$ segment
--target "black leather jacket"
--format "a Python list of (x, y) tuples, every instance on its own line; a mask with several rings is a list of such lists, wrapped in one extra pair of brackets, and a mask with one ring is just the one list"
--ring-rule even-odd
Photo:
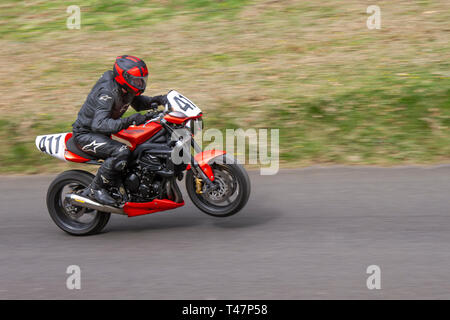
[(130, 105), (137, 111), (148, 110), (153, 102), (157, 102), (159, 96), (153, 98), (145, 96), (136, 96), (133, 94), (124, 94), (120, 86), (115, 82), (112, 71), (106, 71), (95, 84), (78, 114), (77, 120), (72, 124), (74, 134), (94, 132), (108, 135), (119, 131), (127, 127), (129, 123), (126, 118), (120, 118), (127, 110)]

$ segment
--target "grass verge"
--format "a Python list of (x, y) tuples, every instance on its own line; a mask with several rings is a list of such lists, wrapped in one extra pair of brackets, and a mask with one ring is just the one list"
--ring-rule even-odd
[(448, 28), (450, 5), (447, 1), (379, 1), (382, 12), (382, 29), (369, 31), (366, 26), (366, 6), (359, 1), (302, 2), (292, 0), (268, 1), (209, 1), (205, 0), (143, 1), (82, 1), (77, 3), (81, 8), (81, 30), (68, 30), (65, 25), (68, 15), (64, 1), (4, 1), (0, 6), (3, 18), (0, 24), (0, 72), (9, 76), (0, 78), (0, 112), (0, 173), (20, 172), (31, 173), (60, 170), (65, 164), (40, 153), (34, 146), (34, 137), (39, 134), (69, 131), (78, 111), (90, 89), (101, 73), (110, 68), (116, 56), (124, 53), (140, 56), (149, 63), (151, 75), (148, 95), (159, 94), (174, 88), (189, 97), (204, 110), (207, 126), (224, 130), (228, 128), (280, 128), (281, 163), (287, 166), (299, 166), (315, 164), (368, 164), (381, 165), (442, 163), (450, 161), (450, 35)]

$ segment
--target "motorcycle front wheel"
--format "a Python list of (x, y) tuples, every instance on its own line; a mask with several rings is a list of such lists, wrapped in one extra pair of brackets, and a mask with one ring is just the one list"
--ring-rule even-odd
[(90, 184), (94, 177), (91, 173), (80, 170), (70, 170), (62, 173), (56, 177), (49, 187), (47, 194), (47, 205), (50, 216), (57, 226), (69, 234), (78, 236), (95, 234), (100, 232), (106, 225), (110, 218), (110, 213), (100, 212), (96, 210), (74, 206), (69, 203), (65, 200), (65, 195), (71, 193), (79, 193)]
[(245, 169), (233, 159), (231, 159), (226, 156), (222, 156), (212, 160), (210, 164), (214, 174), (214, 181), (216, 188), (212, 190), (208, 190), (207, 185), (203, 182), (199, 187), (198, 182), (191, 169), (187, 173), (185, 182), (188, 195), (197, 208), (209, 215), (216, 217), (227, 217), (235, 214), (241, 210), (246, 204), (249, 198), (251, 189), (250, 180)]

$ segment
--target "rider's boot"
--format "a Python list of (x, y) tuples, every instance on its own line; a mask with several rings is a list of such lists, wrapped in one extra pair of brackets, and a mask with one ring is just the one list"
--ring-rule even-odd
[(83, 191), (81, 195), (88, 197), (100, 203), (105, 205), (114, 206), (117, 204), (116, 202), (105, 188), (107, 186), (112, 184), (115, 178), (114, 174), (108, 171), (110, 170), (105, 170), (101, 167), (98, 171), (97, 174), (89, 186)]

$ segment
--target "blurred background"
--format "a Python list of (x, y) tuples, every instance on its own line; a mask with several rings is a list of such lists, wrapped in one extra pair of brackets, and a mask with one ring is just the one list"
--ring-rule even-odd
[[(318, 164), (372, 164), (381, 165), (441, 163), (450, 161), (450, 4), (449, 0), (375, 1), (224, 0), (204, 0), (126, 1), (122, 0), (28, 1), (3, 0), (0, 4), (0, 71), (2, 75), (0, 79), (0, 173), (31, 173), (60, 171), (66, 164), (42, 154), (34, 147), (34, 136), (41, 134), (71, 131), (71, 125), (91, 88), (104, 71), (111, 69), (116, 55), (129, 54), (143, 58), (150, 67), (150, 83), (145, 94), (156, 95), (175, 89), (187, 96), (204, 110), (207, 128), (280, 128), (281, 165), (285, 167)], [(368, 18), (367, 7), (373, 4), (381, 8), (381, 29), (370, 30), (366, 24)], [(81, 29), (68, 29), (66, 23), (71, 14), (66, 11), (69, 5), (78, 5), (81, 10)]]

